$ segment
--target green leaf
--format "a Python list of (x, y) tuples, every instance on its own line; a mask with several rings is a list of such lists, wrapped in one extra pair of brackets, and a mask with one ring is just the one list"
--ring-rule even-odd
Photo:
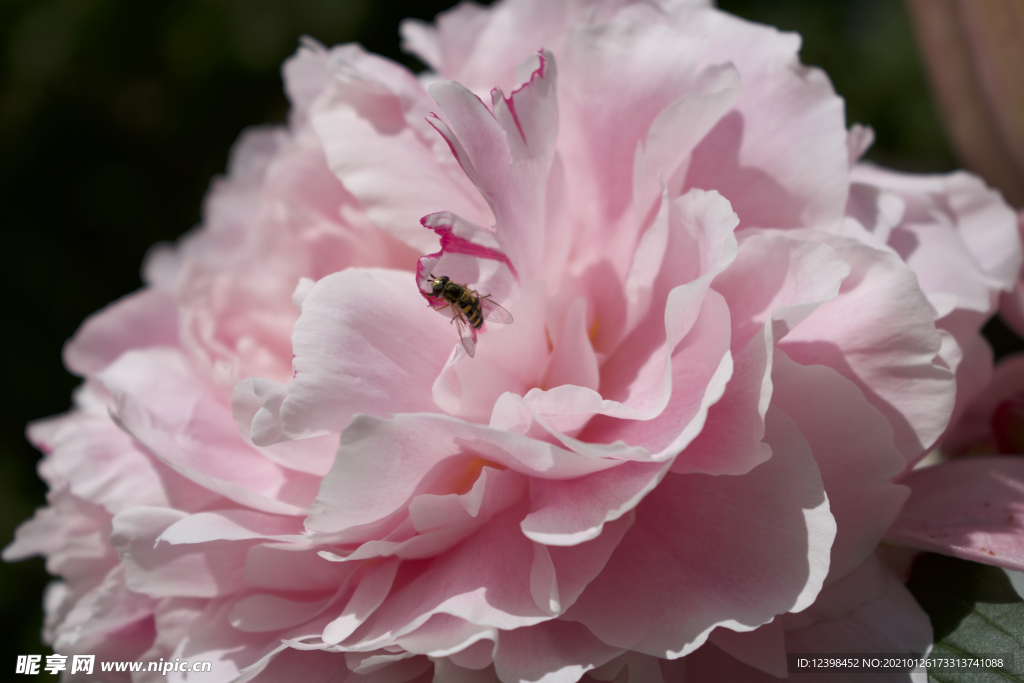
[(965, 681), (971, 683), (993, 683), (1024, 682), (1024, 603), (1014, 589), (1005, 573), (999, 568), (936, 554), (924, 553), (916, 560), (907, 586), (930, 618), (934, 629), (935, 642), (932, 657), (970, 657), (995, 654), (1012, 654), (1013, 658), (1005, 667), (978, 672), (953, 672), (930, 669), (929, 680), (938, 683)]

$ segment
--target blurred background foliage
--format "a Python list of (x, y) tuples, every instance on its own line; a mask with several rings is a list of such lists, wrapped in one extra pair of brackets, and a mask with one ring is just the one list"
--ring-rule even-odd
[[(25, 422), (64, 411), (79, 380), (62, 369), (60, 348), (86, 315), (140, 286), (139, 267), (146, 249), (155, 241), (173, 239), (199, 222), (201, 200), (212, 176), (224, 170), (229, 147), (244, 126), (284, 120), (287, 108), (278, 68), (305, 33), (329, 45), (350, 40), (419, 70), (423, 65), (400, 52), (397, 25), (402, 17), (430, 18), (453, 3), (446, 0), (0, 0), (0, 276), (3, 372), (0, 396), (0, 543), (7, 544), (16, 525), (44, 501), (45, 488), (33, 471), (39, 455), (23, 438)], [(881, 164), (918, 172), (944, 172), (957, 167), (926, 85), (906, 7), (892, 0), (720, 0), (725, 10), (804, 35), (803, 61), (825, 68), (847, 103), (848, 121), (872, 124), (878, 139), (868, 157)], [(10, 636), (1, 643), (0, 668), (14, 665), (15, 654), (47, 653), (40, 644), (41, 594), (47, 579), (41, 559), (0, 566), (0, 611)]]

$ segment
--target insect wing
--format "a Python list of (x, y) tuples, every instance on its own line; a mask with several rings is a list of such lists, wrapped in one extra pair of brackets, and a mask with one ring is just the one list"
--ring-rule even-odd
[(453, 306), (455, 313), (453, 320), (458, 328), (460, 339), (465, 350), (472, 359), (475, 355), (476, 341), (476, 332), (458, 308)]
[(509, 324), (513, 322), (512, 315), (504, 308), (487, 297), (482, 297), (479, 299), (481, 306), (481, 312), (484, 320), (501, 324)]

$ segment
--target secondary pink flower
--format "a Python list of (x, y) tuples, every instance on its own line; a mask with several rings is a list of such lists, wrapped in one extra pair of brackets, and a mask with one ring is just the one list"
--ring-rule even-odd
[(910, 473), (901, 481), (912, 489), (912, 495), (888, 534), (889, 541), (1020, 571), (1024, 569), (1024, 462), (1020, 456), (1024, 453), (1024, 356), (1017, 354), (1000, 361), (992, 378), (944, 437), (942, 447), (947, 453), (957, 456), (941, 464)]
[[(1017, 217), (1000, 195), (974, 176), (963, 171), (947, 175), (917, 176), (899, 173), (861, 163), (851, 169), (851, 187), (844, 232), (899, 254), (914, 272), (936, 314), (939, 330), (960, 349), (943, 354), (957, 372), (957, 402), (952, 422), (956, 422), (968, 405), (978, 396), (992, 377), (992, 350), (979, 331), (1018, 285), (1022, 261), (1019, 239), (1013, 239)], [(851, 136), (851, 149), (858, 157), (871, 139), (870, 131), (855, 128)]]
[[(211, 681), (254, 680), (479, 681), (678, 680), (682, 656), (692, 672), (734, 670), (740, 678), (784, 673), (786, 651), (925, 651), (933, 637), (927, 618), (875, 551), (908, 495), (894, 480), (940, 438), (955, 406), (962, 351), (1020, 265), (1020, 239), (998, 222), (979, 241), (958, 214), (956, 189), (999, 205), (974, 179), (909, 189), (849, 167), (863, 149), (845, 129), (842, 104), (822, 73), (798, 64), (799, 39), (693, 3), (557, 3), (511, 0), (487, 9), (462, 4), (431, 25), (405, 24), (406, 41), (435, 70), (419, 77), (354, 45), (302, 48), (284, 69), (294, 109), (290, 129), (248, 132), (236, 149), (228, 179), (213, 187), (201, 230), (148, 260), (149, 286), (89, 319), (66, 349), (67, 365), (87, 378), (76, 412), (32, 428), (53, 491), (51, 505), (23, 527), (7, 558), (35, 552), (81, 560), (53, 566), (66, 582), (52, 600), (50, 636), (67, 652), (108, 644), (145, 659), (214, 660)], [(484, 325), (470, 359), (449, 316), (428, 305), (431, 275), (449, 277), (510, 310), (512, 325)], [(912, 219), (882, 211), (921, 195), (950, 213), (915, 251), (893, 237), (914, 230)], [(980, 270), (930, 281), (955, 240), (979, 248)]]

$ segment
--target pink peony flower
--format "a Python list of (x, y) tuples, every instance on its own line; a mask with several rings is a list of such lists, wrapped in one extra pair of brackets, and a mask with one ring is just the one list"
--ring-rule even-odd
[[(156, 248), (146, 264), (148, 286), (89, 318), (66, 348), (66, 365), (85, 378), (72, 413), (32, 425), (52, 503), (23, 526), (5, 559), (43, 553), (62, 580), (47, 594), (47, 638), (58, 651), (117, 659), (212, 660), (204, 681), (547, 681), (676, 681), (734, 674), (740, 681), (785, 674), (787, 652), (924, 652), (933, 640), (929, 620), (876, 549), (908, 498), (898, 478), (942, 436), (955, 406), (966, 405), (992, 361), (977, 331), (1020, 271), (1020, 240), (1001, 200), (971, 176), (915, 179), (853, 164), (865, 148), (865, 129), (846, 131), (841, 102), (822, 73), (798, 64), (799, 39), (695, 3), (584, 3), (507, 0), (487, 10), (466, 3), (440, 16), (435, 26), (405, 23), (405, 42), (434, 69), (419, 77), (356, 46), (304, 45), (283, 69), (293, 108), (289, 128), (250, 131), (238, 142), (228, 175), (211, 190), (202, 228), (176, 246)], [(431, 289), (441, 275), (510, 311), (512, 324), (467, 328)], [(476, 342), (460, 344), (459, 326)]]

